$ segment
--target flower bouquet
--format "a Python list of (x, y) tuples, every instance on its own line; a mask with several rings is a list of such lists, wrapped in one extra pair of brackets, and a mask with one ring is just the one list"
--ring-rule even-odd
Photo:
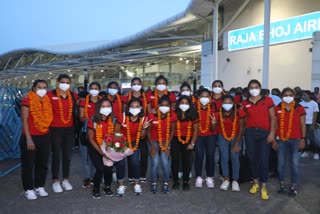
[(121, 160), (128, 156), (129, 156), (133, 154), (133, 152), (128, 146), (127, 140), (125, 136), (121, 134), (115, 133), (117, 134), (109, 134), (104, 137), (101, 147), (102, 150), (108, 158), (104, 157), (103, 156), (103, 161), (104, 165), (109, 166), (113, 166), (113, 163)]

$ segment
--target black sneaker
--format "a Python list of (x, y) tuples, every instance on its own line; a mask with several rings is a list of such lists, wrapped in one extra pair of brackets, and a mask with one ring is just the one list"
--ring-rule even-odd
[(296, 188), (292, 187), (289, 189), (288, 196), (291, 197), (295, 197), (297, 194), (298, 193)]
[(183, 191), (189, 191), (190, 190), (190, 186), (188, 182), (183, 182), (183, 186), (182, 187)]
[(93, 198), (96, 199), (100, 199), (101, 198), (100, 189), (101, 188), (94, 187), (93, 190)]
[(111, 197), (114, 195), (113, 191), (111, 190), (109, 186), (108, 186), (103, 189), (105, 190), (103, 190), (106, 195), (106, 196)]
[(282, 194), (286, 193), (287, 189), (286, 191), (286, 186), (284, 185), (280, 185), (280, 187), (278, 191), (279, 194)]
[(157, 183), (152, 183), (151, 188), (151, 192), (154, 194), (158, 193), (157, 192)]
[(90, 188), (91, 186), (90, 180), (91, 179), (87, 178), (83, 180), (82, 187), (85, 188)]
[(168, 193), (169, 191), (169, 186), (167, 182), (164, 182), (163, 184), (162, 191), (164, 194)]
[(179, 190), (180, 186), (180, 183), (177, 181), (173, 183), (172, 189), (175, 190)]

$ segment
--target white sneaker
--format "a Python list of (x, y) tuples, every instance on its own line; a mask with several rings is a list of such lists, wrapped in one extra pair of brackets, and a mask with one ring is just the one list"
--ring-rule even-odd
[(314, 160), (319, 160), (319, 154), (315, 153), (313, 157)]
[(29, 200), (33, 200), (37, 199), (37, 197), (34, 190), (27, 190), (25, 193), (25, 197)]
[(214, 180), (212, 177), (208, 177), (207, 176), (206, 181), (207, 188), (214, 188), (215, 181)]
[(69, 182), (69, 180), (65, 180), (62, 182), (62, 186), (66, 191), (70, 191), (74, 188), (72, 186)]
[(122, 185), (118, 187), (117, 192), (117, 196), (121, 197), (125, 195), (126, 186), (125, 186)]
[(232, 191), (237, 192), (241, 191), (240, 190), (240, 189), (239, 185), (237, 181), (233, 181), (232, 184)]
[(49, 196), (47, 195), (49, 194), (45, 191), (44, 187), (38, 187), (40, 188), (35, 188), (35, 193), (40, 196), (43, 197)]
[(304, 152), (299, 156), (303, 158), (308, 157), (308, 153), (306, 152)]
[(195, 187), (198, 188), (202, 188), (203, 180), (201, 177), (197, 177), (195, 184)]
[(135, 194), (141, 194), (142, 193), (142, 189), (140, 184), (135, 184), (134, 186), (134, 190)]
[(56, 182), (55, 181), (52, 185), (52, 188), (55, 193), (59, 193), (63, 192), (63, 190), (61, 186), (59, 181)]
[(221, 190), (223, 190), (227, 191), (229, 187), (230, 183), (229, 180), (224, 180), (220, 187)]

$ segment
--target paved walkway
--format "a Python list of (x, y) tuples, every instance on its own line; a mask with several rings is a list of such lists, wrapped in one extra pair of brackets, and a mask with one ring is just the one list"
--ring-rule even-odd
[[(286, 195), (280, 195), (276, 192), (278, 187), (277, 181), (273, 179), (270, 180), (269, 188), (270, 201), (264, 201), (260, 200), (259, 195), (250, 195), (248, 191), (250, 183), (241, 184), (242, 191), (237, 193), (229, 191), (225, 192), (218, 189), (195, 189), (192, 183), (192, 189), (188, 192), (178, 191), (171, 191), (168, 195), (158, 194), (154, 195), (149, 192), (149, 185), (143, 185), (144, 194), (140, 196), (135, 196), (131, 187), (128, 188), (126, 196), (122, 198), (113, 197), (111, 198), (104, 197), (99, 200), (92, 199), (91, 190), (82, 188), (80, 174), (80, 161), (79, 154), (75, 153), (73, 157), (72, 164), (71, 182), (74, 187), (74, 191), (58, 194), (54, 194), (51, 189), (51, 184), (49, 178), (46, 187), (49, 193), (49, 197), (31, 201), (25, 200), (20, 178), (20, 169), (16, 170), (5, 177), (0, 177), (0, 214), (12, 213), (17, 214), (42, 213), (40, 214), (67, 213), (73, 214), (88, 213), (92, 214), (99, 213), (114, 213), (118, 214), (125, 213), (135, 214), (148, 213), (173, 213), (180, 214), (195, 213), (199, 214), (204, 213), (257, 213), (306, 214), (311, 213), (316, 214), (320, 214), (320, 160), (316, 161), (309, 158), (303, 159), (301, 164), (302, 176), (302, 186), (298, 195), (295, 199), (290, 198)], [(219, 186), (221, 182), (218, 180), (216, 186)], [(114, 184), (112, 189), (116, 190), (116, 184)]]

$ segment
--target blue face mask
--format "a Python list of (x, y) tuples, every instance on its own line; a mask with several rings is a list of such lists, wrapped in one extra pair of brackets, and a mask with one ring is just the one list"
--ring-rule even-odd
[(237, 96), (236, 95), (235, 93), (230, 93), (229, 95), (233, 97)]
[(108, 89), (108, 94), (110, 94), (112, 96), (116, 95), (118, 92), (118, 90), (117, 89), (109, 88)]

